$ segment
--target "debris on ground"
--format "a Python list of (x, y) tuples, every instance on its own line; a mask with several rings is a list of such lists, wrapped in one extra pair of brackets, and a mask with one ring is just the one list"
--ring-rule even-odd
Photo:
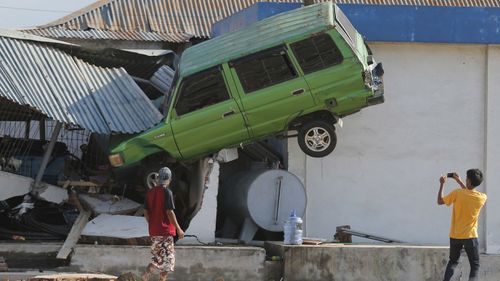
[(336, 228), (336, 230), (335, 239), (343, 243), (351, 243), (352, 241), (352, 235), (363, 238), (382, 242), (387, 243), (405, 243), (405, 242), (395, 239), (380, 236), (356, 230), (352, 230), (349, 225), (345, 225), (347, 226), (340, 226)]
[(142, 205), (125, 197), (120, 197), (116, 195), (108, 194), (80, 194), (79, 198), (82, 204), (86, 206), (90, 211), (91, 209), (93, 215), (97, 216), (101, 214), (122, 215), (134, 214)]
[(0, 239), (15, 240), (62, 240), (66, 237), (78, 215), (78, 211), (71, 205), (66, 203), (57, 204), (46, 201), (29, 194), (13, 197), (3, 201), (0, 211)]

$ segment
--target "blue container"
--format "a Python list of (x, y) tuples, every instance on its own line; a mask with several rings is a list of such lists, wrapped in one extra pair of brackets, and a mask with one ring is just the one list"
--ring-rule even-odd
[(302, 224), (303, 222), (301, 218), (296, 216), (296, 212), (297, 211), (293, 210), (288, 220), (285, 222), (284, 227), (284, 244), (289, 245), (300, 245), (303, 243), (302, 234)]

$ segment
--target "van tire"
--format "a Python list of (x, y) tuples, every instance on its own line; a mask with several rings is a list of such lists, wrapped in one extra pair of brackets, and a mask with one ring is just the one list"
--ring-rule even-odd
[(158, 176), (158, 172), (160, 168), (166, 166), (161, 164), (157, 163), (146, 162), (142, 169), (141, 170), (140, 177), (141, 183), (145, 190), (146, 191), (147, 191), (158, 184), (155, 184), (155, 179), (157, 182)]
[(330, 123), (323, 120), (312, 120), (299, 128), (298, 133), (298, 143), (302, 151), (309, 156), (318, 158), (320, 157), (324, 157), (331, 153), (335, 148), (337, 143), (337, 139), (334, 125)]

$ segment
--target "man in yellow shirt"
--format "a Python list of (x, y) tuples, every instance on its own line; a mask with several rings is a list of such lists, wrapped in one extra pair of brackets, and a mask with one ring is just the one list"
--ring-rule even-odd
[(446, 180), (446, 176), (440, 176), (440, 186), (437, 201), (438, 205), (446, 204), (448, 206), (453, 205), (450, 233), (450, 254), (444, 277), (444, 281), (450, 280), (458, 263), (461, 251), (464, 248), (467, 254), (471, 268), (469, 277), (469, 281), (478, 281), (479, 261), (478, 236), (477, 229), (479, 214), (487, 199), (487, 195), (474, 189), (481, 184), (483, 180), (483, 173), (478, 169), (471, 169), (467, 171), (466, 183), (465, 185), (457, 173), (447, 175), (453, 177), (461, 187), (454, 190), (443, 198), (443, 190)]

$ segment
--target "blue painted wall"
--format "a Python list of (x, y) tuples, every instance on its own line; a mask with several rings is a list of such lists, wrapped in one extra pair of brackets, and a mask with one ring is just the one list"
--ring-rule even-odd
[[(500, 44), (500, 8), (462, 7), (401, 6), (383, 5), (371, 5), (343, 4), (339, 6), (357, 29), (370, 41), (395, 42), (415, 42), (454, 43)], [(300, 7), (301, 4), (258, 3), (214, 25), (213, 34), (217, 36), (226, 32), (233, 31), (261, 19), (286, 11)]]

